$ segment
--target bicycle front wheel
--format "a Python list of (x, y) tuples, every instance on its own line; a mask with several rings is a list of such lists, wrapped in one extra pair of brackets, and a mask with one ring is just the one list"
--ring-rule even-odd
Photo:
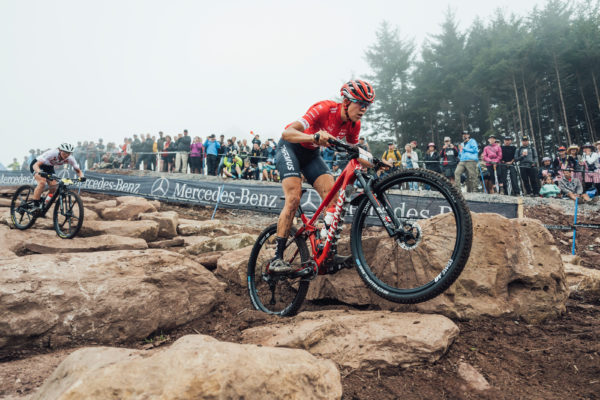
[(10, 212), (12, 222), (17, 229), (24, 230), (30, 228), (34, 223), (37, 217), (35, 208), (33, 204), (33, 197), (34, 187), (27, 185), (25, 185), (18, 188), (14, 194), (11, 201)]
[[(291, 278), (287, 276), (277, 276), (269, 273), (268, 269), (270, 262), (275, 258), (277, 224), (272, 224), (259, 235), (251, 253), (248, 265), (247, 276), (248, 290), (253, 306), (258, 310), (271, 314), (286, 316), (294, 315), (299, 309), (305, 298), (310, 281), (299, 278)], [(291, 227), (290, 238), (284, 253), (284, 260), (288, 261), (297, 270), (301, 269), (303, 264), (309, 261), (310, 254), (306, 242), (300, 238), (294, 238), (297, 229)]]
[(56, 200), (53, 215), (54, 228), (58, 236), (64, 239), (71, 239), (78, 233), (83, 223), (84, 214), (84, 210), (82, 201), (78, 194), (72, 191), (68, 190), (60, 194)]
[(393, 212), (399, 224), (391, 235), (376, 214), (372, 204), (366, 197), (360, 202), (353, 222), (351, 234), (351, 245), (358, 272), (365, 283), (380, 296), (396, 303), (416, 303), (428, 300), (440, 294), (454, 282), (462, 271), (469, 257), (472, 239), (472, 221), (467, 205), (461, 194), (447, 179), (432, 171), (415, 169), (396, 172), (377, 183), (373, 190), (376, 197), (385, 208)]

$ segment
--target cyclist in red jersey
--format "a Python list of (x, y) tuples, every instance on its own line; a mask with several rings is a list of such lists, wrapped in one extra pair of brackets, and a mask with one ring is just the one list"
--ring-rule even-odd
[(370, 84), (361, 80), (353, 80), (344, 84), (341, 89), (342, 103), (331, 101), (322, 101), (311, 106), (304, 116), (286, 126), (278, 145), (276, 156), (276, 165), (280, 175), (285, 198), (285, 204), (278, 221), (275, 258), (270, 264), (270, 270), (275, 273), (284, 273), (291, 272), (291, 266), (283, 260), (283, 253), (293, 218), (300, 202), (302, 186), (301, 173), (324, 199), (334, 185), (334, 180), (329, 169), (320, 155), (320, 146), (329, 146), (328, 140), (332, 138), (345, 139), (350, 144), (357, 144), (360, 130), (360, 120), (375, 98), (375, 92)]

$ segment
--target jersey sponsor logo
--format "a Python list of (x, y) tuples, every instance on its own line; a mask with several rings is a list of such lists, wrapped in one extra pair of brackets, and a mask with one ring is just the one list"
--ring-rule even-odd
[(286, 146), (285, 145), (281, 147), (282, 155), (283, 153), (285, 163), (288, 171), (293, 171), (294, 169), (293, 163), (290, 155), (288, 151)]

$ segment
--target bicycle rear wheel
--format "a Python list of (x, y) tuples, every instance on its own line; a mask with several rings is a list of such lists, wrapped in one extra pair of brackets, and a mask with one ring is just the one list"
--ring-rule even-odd
[(380, 296), (397, 303), (416, 303), (428, 300), (440, 294), (454, 282), (462, 271), (469, 257), (472, 239), (472, 223), (470, 214), (463, 196), (447, 179), (432, 171), (416, 169), (396, 172), (377, 183), (373, 190), (378, 200), (388, 209), (392, 209), (401, 226), (395, 228), (395, 234), (391, 236), (377, 215), (371, 203), (366, 197), (360, 202), (352, 225), (351, 238), (352, 253), (357, 264), (357, 271), (365, 283)]
[[(268, 227), (259, 235), (251, 253), (248, 265), (247, 276), (248, 290), (253, 306), (258, 310), (271, 314), (286, 316), (293, 315), (297, 312), (304, 300), (309, 286), (309, 281), (301, 278), (291, 278), (285, 275), (277, 276), (269, 273), (268, 268), (275, 255), (277, 223)], [(294, 238), (297, 229), (291, 227), (289, 242), (284, 252), (284, 260), (288, 261), (296, 269), (302, 269), (302, 264), (309, 261), (310, 254), (306, 242), (300, 238)]]
[(54, 228), (58, 236), (65, 239), (71, 239), (78, 233), (83, 223), (84, 214), (84, 210), (82, 201), (78, 194), (67, 189), (66, 191), (62, 192), (56, 200), (53, 215)]
[(11, 219), (14, 225), (17, 229), (24, 230), (30, 228), (34, 223), (37, 217), (34, 210), (32, 200), (34, 189), (34, 187), (27, 185), (19, 187), (12, 197), (10, 209)]

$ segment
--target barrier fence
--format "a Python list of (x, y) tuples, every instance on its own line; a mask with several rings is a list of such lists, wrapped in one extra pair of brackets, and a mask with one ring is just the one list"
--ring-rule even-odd
[[(217, 205), (228, 208), (243, 209), (271, 213), (279, 213), (284, 206), (283, 193), (280, 185), (257, 184), (250, 181), (240, 181), (230, 182), (184, 179), (168, 176), (139, 176), (119, 174), (111, 174), (88, 171), (86, 175), (87, 181), (81, 184), (81, 190), (116, 195), (134, 195), (164, 201), (212, 206)], [(425, 189), (408, 196), (392, 196), (391, 200), (398, 216), (411, 217), (419, 216), (432, 217), (440, 213), (446, 212), (437, 199), (428, 196)], [(519, 210), (518, 203), (467, 201), (468, 205), (473, 212), (497, 213), (508, 218), (517, 218)], [(14, 186), (28, 184), (36, 184), (31, 174), (20, 171), (0, 171), (0, 186)], [(309, 215), (316, 210), (321, 200), (317, 192), (310, 187), (301, 199), (301, 207)], [(56, 173), (62, 177), (74, 177), (74, 173), (69, 169), (62, 169)], [(351, 217), (357, 208), (351, 205), (347, 215)]]

